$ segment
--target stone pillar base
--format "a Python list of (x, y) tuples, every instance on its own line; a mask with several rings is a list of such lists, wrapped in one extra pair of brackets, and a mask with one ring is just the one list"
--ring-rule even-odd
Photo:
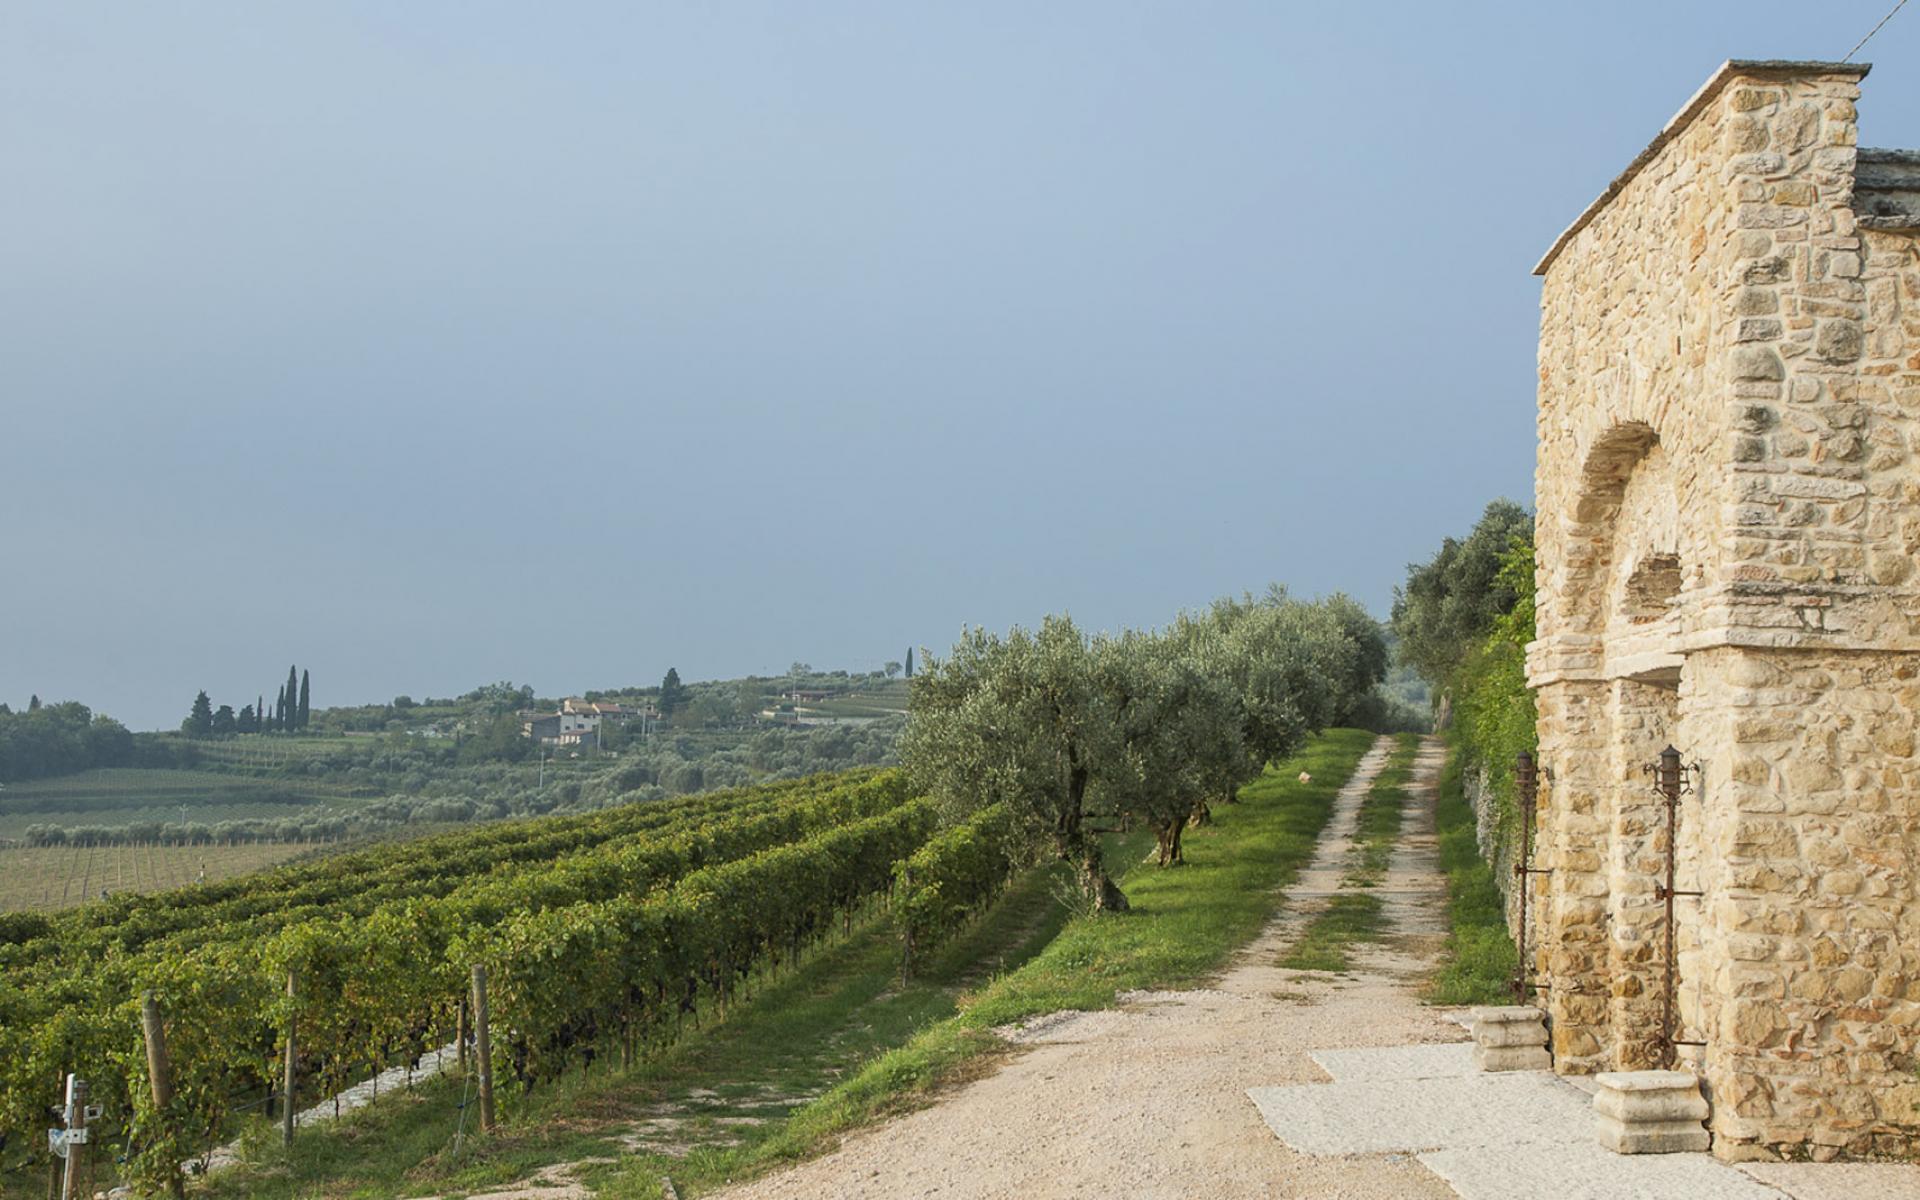
[(1475, 1043), (1474, 1062), (1482, 1071), (1547, 1070), (1553, 1064), (1547, 1047), (1548, 1035), (1541, 1010), (1531, 1006), (1479, 1007), (1473, 1010), (1471, 1028)]
[(1473, 1058), (1476, 1067), (1483, 1071), (1551, 1070), (1552, 1065), (1551, 1056), (1545, 1046), (1488, 1047), (1475, 1045)]
[(1698, 1077), (1688, 1071), (1639, 1071), (1598, 1074), (1594, 1079), (1599, 1088), (1593, 1100), (1598, 1140), (1603, 1147), (1624, 1154), (1707, 1151), (1711, 1138), (1703, 1123), (1709, 1115), (1709, 1105), (1700, 1092)]

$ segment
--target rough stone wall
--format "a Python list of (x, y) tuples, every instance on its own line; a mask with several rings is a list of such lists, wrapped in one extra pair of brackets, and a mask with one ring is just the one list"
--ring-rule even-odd
[[(1556, 1062), (1566, 1071), (1621, 1068), (1614, 1019), (1646, 995), (1647, 905), (1635, 904), (1617, 921), (1614, 882), (1637, 857), (1614, 843), (1620, 820), (1633, 832), (1643, 801), (1614, 750), (1617, 702), (1608, 676), (1605, 631), (1613, 622), (1606, 586), (1645, 552), (1671, 552), (1682, 561), (1682, 594), (1702, 589), (1723, 538), (1726, 445), (1733, 435), (1733, 412), (1722, 398), (1732, 389), (1727, 337), (1712, 302), (1731, 266), (1728, 243), (1735, 213), (1718, 184), (1726, 118), (1721, 104), (1700, 113), (1559, 255), (1543, 292), (1536, 485), (1539, 637), (1529, 661), (1540, 714), (1541, 760), (1554, 774), (1540, 817), (1538, 864), (1554, 871), (1541, 898), (1535, 973), (1548, 979)], [(1648, 545), (1618, 528), (1632, 474), (1656, 444), (1666, 465), (1656, 487), (1688, 521), (1674, 523), (1672, 544)], [(1624, 880), (1620, 898), (1641, 888)], [(1627, 969), (1616, 997), (1614, 974)]]
[[(1909, 1149), (1920, 1137), (1920, 914), (1910, 874), (1920, 866), (1920, 764), (1913, 751), (1920, 688), (1920, 463), (1920, 236), (1891, 219), (1859, 224), (1854, 203), (1859, 66), (1729, 63), (1543, 262), (1537, 467), (1539, 639), (1528, 653), (1547, 783), (1535, 860), (1554, 874), (1534, 882), (1539, 933), (1531, 965), (1546, 982), (1557, 1070), (1575, 1072), (1653, 1066), (1664, 1056), (1667, 914), (1657, 889), (1673, 852), (1679, 889), (1706, 893), (1675, 900), (1677, 1034), (1713, 1096), (1716, 1152), (1732, 1157), (1806, 1148), (1819, 1157)], [(1669, 848), (1665, 809), (1641, 769), (1670, 741), (1701, 766)]]
[(1476, 844), (1481, 857), (1491, 866), (1497, 889), (1509, 896), (1512, 860), (1518, 848), (1509, 845), (1502, 828), (1502, 821), (1496, 794), (1487, 767), (1483, 764), (1462, 778), (1463, 794), (1475, 818)]
[(1920, 906), (1916, 906), (1914, 868), (1920, 861), (1920, 760), (1915, 757), (1916, 714), (1920, 714), (1920, 656), (1858, 652), (1746, 651), (1727, 647), (1695, 655), (1688, 662), (1687, 735), (1720, 747), (1721, 764), (1708, 770), (1698, 810), (1704, 820), (1700, 880), (1708, 917), (1700, 923), (1706, 967), (1698, 986), (1709, 999), (1703, 1067), (1714, 1088), (1714, 1133), (1728, 1142), (1871, 1153), (1906, 1152), (1920, 1121), (1920, 1079), (1913, 1056), (1920, 1027)]

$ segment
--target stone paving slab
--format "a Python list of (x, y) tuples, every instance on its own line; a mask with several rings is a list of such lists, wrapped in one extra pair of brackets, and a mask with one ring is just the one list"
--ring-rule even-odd
[(1550, 1197), (1554, 1200), (1920, 1200), (1920, 1165), (1747, 1163), (1736, 1168), (1705, 1153), (1620, 1155), (1596, 1142), (1589, 1078), (1562, 1079), (1547, 1072), (1480, 1073), (1472, 1067), (1472, 1043), (1436, 1043), (1385, 1047), (1314, 1050), (1309, 1055), (1335, 1082), (1247, 1089), (1265, 1123), (1285, 1145), (1318, 1156), (1409, 1153), (1467, 1200), (1511, 1200), (1516, 1197)]
[(1433, 1150), (1417, 1154), (1417, 1160), (1443, 1178), (1465, 1200), (1512, 1200), (1516, 1197), (1550, 1197), (1554, 1200), (1785, 1200), (1788, 1194), (1737, 1171), (1703, 1153), (1620, 1155), (1604, 1149), (1592, 1140), (1591, 1117), (1579, 1126), (1585, 1137), (1572, 1143), (1514, 1142)]
[(1545, 1072), (1501, 1072), (1462, 1077), (1390, 1079), (1247, 1089), (1247, 1093), (1274, 1134), (1296, 1151), (1317, 1155), (1351, 1155), (1493, 1145), (1511, 1147), (1529, 1141), (1561, 1146), (1594, 1142), (1593, 1119), (1588, 1098)]
[(1917, 1200), (1920, 1196), (1920, 1165), (1869, 1163), (1751, 1163), (1740, 1165), (1739, 1170), (1759, 1181), (1773, 1186), (1798, 1200)]
[(1310, 1052), (1310, 1057), (1335, 1079), (1344, 1082), (1360, 1082), (1473, 1076), (1478, 1073), (1473, 1061), (1473, 1042), (1461, 1042), (1346, 1049), (1324, 1049)]

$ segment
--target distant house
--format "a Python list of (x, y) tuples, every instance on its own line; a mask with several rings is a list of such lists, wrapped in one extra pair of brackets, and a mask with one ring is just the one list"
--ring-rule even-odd
[(783, 694), (783, 698), (793, 703), (810, 703), (823, 701), (831, 698), (832, 692), (822, 690), (796, 689)]
[(561, 714), (547, 714), (528, 717), (523, 720), (523, 735), (543, 744), (557, 744), (561, 731)]
[(543, 745), (575, 746), (597, 742), (603, 721), (625, 722), (639, 718), (658, 719), (658, 711), (651, 705), (641, 708), (628, 708), (617, 703), (570, 698), (563, 701), (558, 712), (547, 714), (523, 714), (523, 735)]
[(659, 715), (657, 708), (650, 703), (637, 707), (628, 707), (611, 701), (588, 701), (576, 698), (571, 698), (563, 701), (561, 711), (563, 715), (574, 714), (616, 721), (624, 721), (641, 718), (657, 719)]

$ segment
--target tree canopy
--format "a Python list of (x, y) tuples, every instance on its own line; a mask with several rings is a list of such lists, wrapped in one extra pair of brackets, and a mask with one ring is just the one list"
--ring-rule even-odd
[(996, 803), (1015, 816), (1036, 844), (1074, 865), (1089, 902), (1097, 909), (1124, 910), (1128, 902), (1107, 873), (1098, 836), (1118, 822), (1137, 820), (1155, 830), (1163, 866), (1181, 862), (1180, 831), (1205, 813), (1208, 798), (1231, 801), (1239, 787), (1314, 732), (1353, 709), (1383, 675), (1387, 658), (1380, 628), (1347, 597), (1303, 604), (1276, 588), (1260, 599), (1221, 600), (1202, 613), (1183, 614), (1168, 630), (1087, 636), (1066, 616), (1049, 616), (1036, 632), (1016, 627), (1004, 636), (970, 628), (946, 658), (930, 656), (913, 678), (908, 721), (901, 743), (901, 757), (916, 781), (955, 822)]
[(687, 690), (681, 679), (676, 668), (670, 667), (662, 681), (657, 706), (663, 718), (671, 719), (674, 713), (686, 704), (688, 697)]
[(1501, 576), (1502, 563), (1517, 540), (1531, 547), (1533, 531), (1532, 515), (1512, 501), (1501, 499), (1491, 503), (1465, 540), (1447, 538), (1429, 562), (1410, 565), (1405, 585), (1396, 589), (1391, 621), (1403, 658), (1437, 689), (1445, 687), (1452, 672), (1484, 637), (1497, 617), (1511, 609), (1517, 598), (1512, 581)]
[(0, 782), (11, 782), (62, 775), (95, 768), (127, 765), (135, 759), (134, 736), (117, 720), (94, 712), (79, 702), (39, 703), (36, 696), (26, 712), (15, 713), (0, 705)]

